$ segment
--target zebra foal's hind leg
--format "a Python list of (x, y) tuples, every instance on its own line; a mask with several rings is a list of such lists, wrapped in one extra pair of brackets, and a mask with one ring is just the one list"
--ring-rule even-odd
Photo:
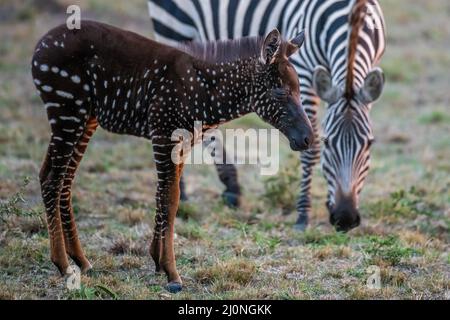
[[(60, 208), (60, 198), (65, 176), (76, 144), (84, 129), (84, 119), (60, 116), (55, 119), (50, 119), (52, 126), (52, 135), (48, 151), (40, 172), (40, 179), (42, 196), (46, 211), (51, 253), (51, 259), (62, 275), (72, 273), (66, 252), (66, 247), (62, 223)], [(67, 125), (66, 122), (74, 122)]]
[(58, 208), (57, 196), (59, 187), (58, 184), (58, 176), (62, 174), (61, 170), (55, 170), (56, 164), (54, 160), (54, 156), (51, 156), (53, 149), (50, 145), (41, 168), (39, 176), (40, 180), (42, 196), (46, 212), (47, 218), (48, 235), (50, 243), (50, 247), (51, 261), (55, 264), (62, 275), (72, 273), (69, 269), (69, 262), (65, 250), (65, 246), (60, 215)]
[(80, 268), (82, 272), (85, 272), (92, 268), (91, 264), (85, 256), (80, 243), (74, 218), (74, 215), (72, 203), (72, 193), (71, 191), (76, 171), (87, 148), (88, 144), (98, 125), (98, 123), (95, 118), (88, 119), (88, 121), (83, 134), (76, 144), (73, 151), (64, 180), (60, 201), (60, 211), (65, 241), (66, 252)]

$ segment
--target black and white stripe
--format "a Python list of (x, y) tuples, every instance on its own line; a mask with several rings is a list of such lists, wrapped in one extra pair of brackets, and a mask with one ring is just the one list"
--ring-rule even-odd
[[(324, 67), (331, 75), (333, 86), (344, 91), (347, 72), (349, 39), (351, 28), (349, 19), (357, 0), (228, 0), (149, 0), (148, 5), (157, 40), (172, 44), (190, 40), (208, 40), (238, 38), (243, 36), (262, 35), (276, 26), (284, 36), (291, 37), (299, 30), (305, 30), (306, 40), (298, 55), (291, 58), (300, 78), (302, 99), (304, 107), (318, 136), (317, 109), (320, 99), (314, 88), (313, 75), (318, 66)], [(329, 193), (328, 201), (329, 207), (335, 206), (336, 190), (353, 193), (356, 201), (368, 172), (369, 160), (369, 148), (373, 140), (373, 135), (369, 115), (371, 104), (364, 104), (356, 97), (341, 97), (328, 106), (323, 128), (323, 133), (327, 140), (322, 159), (322, 167), (328, 183)], [(369, 0), (367, 4), (368, 12), (359, 35), (356, 60), (353, 67), (355, 88), (361, 88), (369, 72), (374, 69), (385, 49), (385, 26), (382, 12), (377, 0)], [(303, 171), (300, 196), (297, 208), (300, 216), (298, 222), (301, 227), (306, 226), (311, 208), (311, 196), (310, 192), (313, 166), (320, 160), (320, 149), (319, 138), (309, 151), (302, 154), (302, 167)]]

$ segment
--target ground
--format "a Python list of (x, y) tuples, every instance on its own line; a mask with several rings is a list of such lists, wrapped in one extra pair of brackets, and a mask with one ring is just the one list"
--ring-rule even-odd
[[(388, 27), (388, 48), (382, 64), (387, 77), (387, 85), (382, 98), (374, 107), (371, 115), (377, 140), (372, 153), (372, 169), (361, 198), (362, 226), (346, 234), (335, 233), (329, 224), (325, 207), (326, 185), (318, 167), (315, 172), (313, 191), (314, 208), (310, 229), (303, 233), (294, 232), (295, 214), (283, 215), (282, 211), (290, 211), (298, 190), (298, 155), (289, 151), (287, 144), (283, 146), (281, 162), (283, 168), (278, 176), (269, 180), (259, 175), (259, 169), (254, 166), (239, 167), (239, 173), (244, 190), (245, 208), (236, 211), (224, 207), (220, 198), (222, 187), (212, 166), (187, 166), (186, 177), (190, 202), (184, 205), (176, 222), (176, 245), (177, 265), (186, 287), (181, 294), (171, 295), (164, 288), (166, 277), (154, 274), (148, 248), (152, 233), (156, 174), (150, 144), (144, 140), (123, 136), (117, 136), (98, 130), (81, 165), (74, 190), (74, 204), (80, 237), (95, 271), (82, 277), (81, 290), (69, 291), (49, 259), (49, 246), (37, 176), (49, 138), (49, 128), (43, 106), (36, 93), (30, 73), (30, 61), (35, 43), (50, 28), (64, 21), (65, 5), (81, 3), (84, 16), (150, 35), (145, 0), (112, 2), (104, 0), (67, 1), (0, 1), (0, 175), (0, 299), (183, 299), (334, 299), (449, 299), (450, 157), (449, 71), (450, 65), (450, 23), (448, 19), (450, 3), (445, 0), (412, 2), (405, 0), (382, 0)], [(368, 277), (367, 268), (372, 265), (380, 267), (382, 281), (380, 290), (369, 289), (366, 284)], [(246, 128), (263, 125), (251, 116), (230, 125)]]

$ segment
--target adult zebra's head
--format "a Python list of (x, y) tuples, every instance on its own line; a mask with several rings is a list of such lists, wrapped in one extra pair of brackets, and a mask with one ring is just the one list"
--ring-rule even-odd
[(329, 104), (323, 125), (325, 138), (325, 145), (322, 155), (322, 169), (328, 184), (328, 199), (327, 204), (330, 214), (330, 221), (338, 230), (347, 231), (360, 224), (360, 216), (358, 208), (358, 198), (369, 170), (370, 160), (370, 149), (374, 141), (372, 127), (369, 113), (372, 103), (380, 97), (384, 84), (384, 76), (382, 70), (377, 68), (368, 73), (361, 87), (357, 90), (352, 90), (350, 94), (337, 86), (333, 86), (331, 74), (324, 67), (318, 67), (315, 72), (313, 82), (316, 91), (320, 98)]
[(373, 102), (379, 98), (383, 90), (385, 79), (381, 69), (372, 67), (378, 57), (371, 56), (366, 48), (370, 48), (371, 44), (366, 42), (367, 37), (361, 36), (360, 31), (366, 34), (367, 24), (365, 19), (367, 11), (367, 1), (359, 0), (355, 3), (349, 22), (350, 26), (347, 63), (343, 68), (346, 68), (346, 72), (337, 71), (333, 75), (325, 68), (321, 66), (317, 67), (313, 76), (313, 87), (320, 98), (329, 104), (323, 126), (325, 138), (325, 146), (322, 153), (322, 169), (328, 184), (328, 199), (327, 204), (330, 214), (330, 221), (339, 231), (347, 231), (359, 225), (361, 220), (359, 210), (359, 195), (369, 171), (370, 159), (370, 149), (374, 141), (372, 127), (369, 113)]

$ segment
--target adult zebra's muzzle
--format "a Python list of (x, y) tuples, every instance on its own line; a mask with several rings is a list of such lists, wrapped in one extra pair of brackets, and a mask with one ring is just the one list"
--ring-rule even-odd
[(361, 219), (359, 211), (356, 207), (354, 199), (352, 196), (341, 196), (338, 201), (333, 207), (329, 207), (330, 217), (330, 223), (335, 227), (337, 231), (346, 232), (359, 226), (361, 222)]

